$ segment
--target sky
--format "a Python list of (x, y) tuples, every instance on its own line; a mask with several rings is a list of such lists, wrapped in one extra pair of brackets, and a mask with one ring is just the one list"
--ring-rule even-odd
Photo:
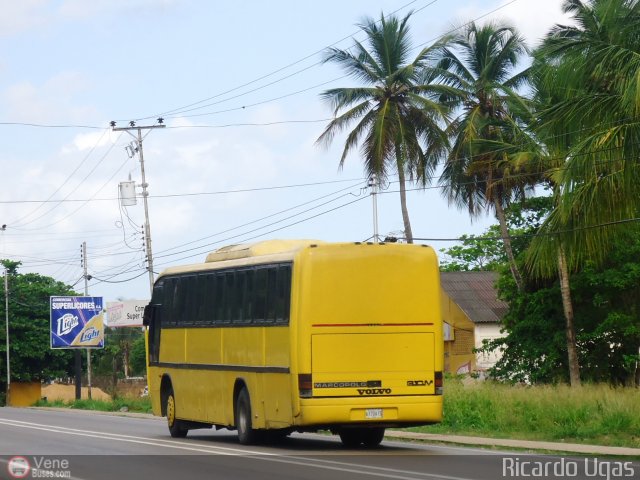
[[(48, 275), (84, 291), (81, 244), (87, 242), (88, 294), (113, 299), (148, 299), (149, 293), (142, 234), (144, 220), (139, 157), (130, 155), (132, 135), (109, 128), (111, 120), (119, 127), (156, 125), (160, 116), (167, 127), (142, 131), (154, 267), (156, 273), (171, 265), (203, 262), (207, 253), (225, 245), (283, 238), (299, 238), (332, 241), (365, 241), (373, 236), (372, 200), (357, 150), (338, 168), (344, 137), (338, 137), (329, 149), (314, 144), (333, 112), (319, 97), (324, 89), (358, 85), (334, 65), (321, 63), (321, 53), (329, 46), (346, 49), (364, 38), (357, 25), (366, 17), (414, 12), (410, 22), (414, 45), (428, 45), (444, 33), (468, 21), (504, 20), (516, 26), (533, 47), (554, 23), (564, 22), (560, 0), (363, 0), (308, 2), (289, 0), (224, 2), (219, 0), (0, 0), (0, 190), (0, 257), (23, 262), (20, 271)], [(495, 221), (489, 216), (471, 220), (467, 213), (448, 204), (435, 180), (428, 189), (408, 192), (408, 207), (414, 235), (439, 250), (456, 244), (448, 240), (467, 234), (480, 234)], [(392, 176), (377, 197), (379, 234), (401, 236), (403, 228), (397, 184)], [(118, 199), (118, 183), (130, 179), (137, 184), (137, 205), (122, 208)]]

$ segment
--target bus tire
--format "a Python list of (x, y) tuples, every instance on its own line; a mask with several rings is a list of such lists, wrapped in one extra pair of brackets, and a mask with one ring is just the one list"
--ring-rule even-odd
[(365, 447), (370, 448), (374, 448), (379, 446), (384, 437), (385, 428), (381, 427), (375, 427), (373, 428), (368, 428), (362, 431), (362, 442)]
[(362, 429), (358, 428), (347, 428), (339, 430), (339, 435), (343, 445), (347, 448), (356, 448), (362, 443), (363, 439), (363, 435)]
[(176, 438), (186, 438), (188, 431), (183, 425), (181, 421), (176, 418), (176, 405), (175, 396), (172, 388), (168, 393), (166, 399), (165, 412), (166, 410), (167, 422), (168, 426), (171, 437)]
[(235, 424), (238, 435), (239, 443), (243, 445), (248, 445), (256, 443), (258, 435), (256, 430), (252, 429), (252, 418), (250, 398), (246, 387), (243, 387), (239, 393), (236, 400), (235, 411)]

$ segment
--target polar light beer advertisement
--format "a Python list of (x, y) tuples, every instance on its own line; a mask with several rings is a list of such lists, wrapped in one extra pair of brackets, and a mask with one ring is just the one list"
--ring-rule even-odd
[(51, 296), (50, 301), (50, 315), (51, 321), (50, 326), (51, 348), (104, 348), (104, 310), (102, 297), (74, 296)]

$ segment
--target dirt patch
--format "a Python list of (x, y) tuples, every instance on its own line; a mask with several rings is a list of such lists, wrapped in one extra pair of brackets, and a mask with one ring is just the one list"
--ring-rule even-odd
[[(58, 400), (69, 401), (75, 400), (75, 385), (53, 384), (48, 385), (43, 385), (42, 390), (42, 397), (46, 397), (48, 401)], [(92, 399), (110, 401), (111, 397), (98, 387), (92, 387)], [(87, 387), (81, 387), (81, 399), (88, 399)]]

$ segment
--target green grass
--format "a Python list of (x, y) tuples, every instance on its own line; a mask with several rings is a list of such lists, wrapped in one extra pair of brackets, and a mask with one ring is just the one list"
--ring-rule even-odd
[(589, 385), (578, 388), (571, 388), (565, 385), (549, 386), (514, 386), (485, 382), (464, 386), (459, 379), (447, 379), (445, 383), (444, 408), (444, 419), (440, 425), (414, 428), (410, 430), (429, 433), (471, 435), (498, 438), (507, 438), (633, 447), (640, 448), (640, 389), (630, 388), (614, 388), (604, 385)]
[(56, 407), (89, 410), (111, 412), (115, 412), (120, 411), (125, 406), (128, 412), (151, 413), (151, 403), (149, 397), (145, 398), (117, 398), (111, 401), (97, 400), (89, 400), (85, 399), (66, 402), (59, 400), (50, 401), (42, 400), (38, 401), (34, 406), (45, 407)]

